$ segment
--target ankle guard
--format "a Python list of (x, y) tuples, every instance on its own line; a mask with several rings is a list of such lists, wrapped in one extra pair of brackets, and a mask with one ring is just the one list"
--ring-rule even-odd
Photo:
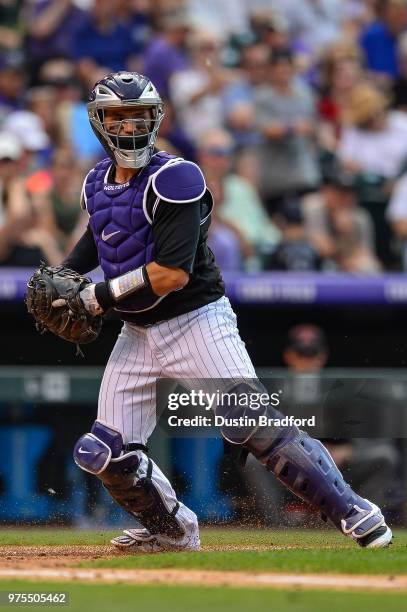
[(140, 451), (133, 451), (122, 454), (123, 442), (121, 433), (117, 430), (96, 420), (90, 433), (85, 434), (79, 439), (74, 448), (74, 461), (80, 468), (97, 476), (103, 483), (108, 492), (117, 503), (136, 518), (145, 527), (153, 534), (161, 534), (173, 538), (184, 536), (184, 530), (176, 518), (179, 507), (175, 494), (168, 482), (164, 481), (159, 475), (153, 476), (153, 462)]

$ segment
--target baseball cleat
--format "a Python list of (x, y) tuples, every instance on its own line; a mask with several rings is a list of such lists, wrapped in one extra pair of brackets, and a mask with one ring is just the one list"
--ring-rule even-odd
[(345, 519), (340, 520), (343, 533), (349, 536), (357, 542), (361, 547), (368, 548), (383, 548), (389, 546), (392, 541), (392, 531), (386, 524), (380, 509), (374, 504), (365, 499), (366, 507), (362, 508), (355, 504)]
[(391, 529), (385, 524), (384, 524), (373, 532), (363, 538), (358, 540), (358, 544), (362, 547), (369, 548), (383, 548), (387, 547), (392, 544), (392, 539), (393, 537)]
[(158, 534), (153, 535), (146, 529), (132, 529), (124, 530), (122, 535), (116, 537), (111, 540), (112, 544), (123, 551), (147, 553), (151, 553), (169, 551), (195, 551), (200, 549), (199, 531), (192, 530), (181, 538), (177, 539)]

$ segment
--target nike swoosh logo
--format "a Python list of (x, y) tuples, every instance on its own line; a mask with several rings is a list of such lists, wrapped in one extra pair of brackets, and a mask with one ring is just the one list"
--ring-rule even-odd
[(120, 231), (120, 230), (115, 231), (111, 233), (107, 234), (104, 233), (104, 229), (101, 236), (103, 241), (107, 241), (108, 240), (113, 236), (121, 232)]
[(91, 451), (86, 451), (82, 449), (82, 448), (81, 446), (78, 450), (79, 453), (82, 454), (92, 454)]

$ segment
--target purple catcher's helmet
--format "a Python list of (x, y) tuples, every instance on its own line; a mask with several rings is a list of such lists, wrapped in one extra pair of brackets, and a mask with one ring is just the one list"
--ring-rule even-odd
[[(160, 124), (164, 115), (163, 104), (160, 96), (156, 88), (148, 78), (135, 72), (120, 71), (108, 75), (96, 83), (89, 97), (87, 106), (89, 119), (94, 132), (109, 156), (117, 166), (129, 168), (141, 168), (148, 164), (152, 156)], [(118, 108), (129, 109), (138, 107), (151, 109), (151, 118), (128, 118), (115, 122), (109, 122), (109, 132), (105, 126), (105, 109), (110, 108)], [(132, 133), (123, 135), (122, 126), (124, 121), (132, 126)]]

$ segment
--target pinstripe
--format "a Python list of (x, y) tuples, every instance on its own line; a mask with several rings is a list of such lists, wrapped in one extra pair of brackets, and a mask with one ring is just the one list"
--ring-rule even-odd
[[(232, 323), (231, 316), (233, 313), (225, 297), (222, 301), (222, 311), (217, 308), (214, 309), (214, 315), (216, 319), (221, 339), (225, 348), (237, 371), (238, 375), (243, 376), (248, 376), (248, 370), (252, 370), (254, 377), (255, 375), (254, 370), (250, 358), (241, 341), (237, 327)], [(227, 335), (225, 335), (223, 330), (227, 331)], [(230, 350), (232, 345), (234, 350)], [(219, 321), (219, 316), (221, 317), (221, 321)], [(238, 364), (239, 358), (241, 363)]]
[[(143, 384), (142, 389), (141, 404), (139, 414), (140, 412), (139, 422), (140, 420), (140, 440), (142, 435), (143, 417), (143, 404), (144, 386)], [(143, 364), (140, 369), (138, 375), (137, 381), (135, 385), (135, 388), (137, 388), (137, 385), (140, 378), (140, 373), (145, 370), (144, 369), (145, 365), (146, 349), (146, 338), (144, 344), (143, 360)], [(151, 373), (152, 368), (151, 366), (150, 373)], [(149, 377), (148, 375), (147, 379), (147, 381)], [(133, 430), (132, 432), (132, 437), (133, 435)]]
[[(104, 419), (107, 423), (107, 402), (109, 394), (110, 381), (113, 373), (119, 360), (124, 347), (125, 345), (124, 338), (121, 334), (115, 345), (106, 368), (102, 383), (102, 387), (100, 393), (100, 411), (102, 416), (102, 389), (103, 387), (104, 399)], [(115, 354), (115, 353), (119, 351), (119, 345), (123, 340), (123, 346), (121, 346), (119, 354), (115, 357)], [(109, 374), (107, 379), (107, 373), (110, 368)], [(113, 365), (113, 362), (114, 357), (115, 361)]]
[[(176, 364), (177, 366), (177, 361), (175, 355), (175, 354), (171, 346), (167, 341), (165, 337), (162, 332), (161, 328), (163, 324), (161, 324), (157, 326), (157, 331), (159, 334), (166, 347), (169, 348), (172, 354), (173, 360), (175, 365)], [(168, 366), (168, 359), (165, 351), (163, 351), (164, 354), (166, 358), (167, 364)]]
[[(154, 327), (150, 329), (151, 333), (150, 338), (154, 346), (154, 347), (157, 351), (158, 354), (156, 356), (162, 368), (169, 367), (168, 364), (168, 359), (165, 353), (156, 341), (153, 336), (154, 331)], [(160, 354), (164, 360), (165, 358), (166, 364), (161, 364), (160, 358)], [(157, 327), (159, 326), (154, 326)]]
[(240, 339), (239, 332), (233, 320), (233, 312), (229, 306), (230, 305), (225, 305), (225, 309), (224, 311), (226, 314), (227, 324), (230, 330), (231, 335), (231, 339), (236, 349), (239, 354), (241, 360), (246, 366), (249, 361), (251, 362), (246, 350), (243, 345), (243, 341)]
[[(180, 332), (180, 341), (179, 341), (181, 353), (182, 355), (182, 347), (181, 349), (183, 339), (186, 344), (188, 349), (188, 345), (186, 339), (186, 334), (183, 333), (182, 330), (179, 320), (179, 317), (177, 317), (177, 322)], [(194, 361), (196, 370), (202, 375), (202, 372), (195, 358), (195, 355), (193, 351), (189, 350), (188, 351), (188, 355), (190, 355)], [(190, 326), (188, 326), (188, 330), (190, 330)], [(188, 359), (186, 361), (188, 364)]]
[[(220, 351), (216, 341), (214, 335), (210, 320), (209, 321), (208, 313), (205, 313), (206, 318), (207, 322), (210, 332), (212, 338), (213, 344), (217, 351), (219, 355), (221, 360), (223, 363), (228, 373), (230, 378), (232, 378), (231, 373), (225, 361), (221, 352)], [(220, 374), (218, 369), (219, 377), (220, 378), (225, 378), (225, 377), (224, 375), (223, 377), (221, 372)]]
[[(238, 373), (240, 372), (240, 368), (237, 364), (233, 355), (234, 351), (230, 351), (230, 348), (226, 342), (224, 331), (221, 327), (219, 323), (218, 314), (215, 309), (214, 317), (215, 316), (219, 331), (221, 339), (229, 356), (233, 363)], [(233, 342), (233, 334), (230, 334), (230, 329), (226, 328), (225, 332), (226, 330), (228, 333), (228, 337), (230, 343), (231, 339)]]
[[(200, 358), (201, 357), (201, 353), (198, 348), (197, 338), (196, 338), (194, 330), (192, 329), (192, 325), (190, 320), (189, 317), (189, 313), (187, 313), (188, 322), (190, 333), (191, 331), (191, 336), (194, 342), (196, 350), (197, 356), (198, 354)], [(202, 366), (206, 366), (206, 375), (204, 372), (203, 378), (211, 378), (211, 375), (208, 366), (201, 359)], [(201, 335), (203, 339), (202, 333), (201, 331)]]
[(251, 370), (251, 375), (253, 378), (257, 377), (252, 363), (245, 346), (239, 335), (237, 328), (233, 325), (230, 320), (229, 324), (231, 331), (231, 338), (234, 345), (236, 349), (245, 368)]
[[(248, 376), (248, 370), (253, 368), (247, 367), (252, 365), (249, 357), (247, 354), (247, 360), (242, 358), (239, 346), (238, 346), (240, 338), (238, 337), (237, 330), (232, 324), (229, 317), (227, 316), (223, 318), (226, 325), (226, 330), (228, 333), (228, 341), (232, 344), (235, 349), (234, 351), (230, 351), (230, 350), (227, 346), (225, 337), (223, 335), (222, 338), (224, 344), (228, 349), (229, 356), (230, 356), (236, 368), (238, 373), (244, 376)], [(240, 365), (235, 361), (234, 354), (241, 361)], [(219, 319), (218, 318), (218, 313), (216, 313), (216, 318), (220, 329)]]
[[(134, 391), (128, 390), (128, 385), (130, 377), (130, 370), (129, 375), (126, 383), (124, 391), (128, 391), (131, 395), (131, 412), (132, 430), (132, 434), (131, 438), (132, 440), (134, 427), (133, 423), (134, 417), (134, 399), (135, 393), (138, 383), (140, 376), (141, 369), (138, 369), (137, 363), (138, 361), (141, 334), (139, 334), (137, 346), (137, 351), (136, 356), (134, 362), (134, 370), (138, 372), (137, 379), (135, 383), (131, 385)], [(145, 338), (142, 339), (143, 345), (143, 366), (144, 368), (145, 356)]]
[[(151, 375), (154, 365), (152, 361), (151, 365), (150, 370), (147, 376), (147, 381), (151, 381), (149, 385), (150, 387), (150, 403), (146, 420), (146, 434), (144, 437), (141, 426), (140, 429), (140, 440), (144, 442), (145, 437), (147, 442), (148, 425), (150, 421), (150, 416), (154, 403), (155, 389), (154, 385), (152, 381)], [(161, 370), (157, 373), (157, 377), (152, 377), (156, 380), (161, 376), (162, 372)], [(155, 422), (153, 428), (153, 430), (155, 426)]]
[[(119, 353), (115, 362), (112, 367), (107, 385), (105, 393), (105, 418), (108, 423), (108, 400), (110, 403), (111, 391), (110, 393), (112, 377), (113, 375), (113, 382), (116, 375), (116, 368), (120, 361), (121, 357), (126, 345), (126, 339), (123, 334), (121, 338), (122, 345)], [(114, 413), (114, 407), (113, 409), (113, 415)]]
[[(128, 342), (129, 348), (128, 353), (126, 359), (122, 361), (120, 369), (116, 378), (115, 388), (114, 389), (112, 406), (113, 404), (113, 422), (116, 426), (116, 413), (115, 406), (117, 394), (117, 388), (122, 374), (125, 366), (127, 362), (132, 347), (132, 343), (129, 337), (127, 335), (126, 340), (126, 345)], [(122, 425), (124, 429), (123, 407), (122, 409)]]
[(174, 357), (177, 368), (177, 371), (179, 366), (179, 372), (176, 373), (181, 377), (186, 367), (186, 374), (188, 375), (189, 360), (184, 358), (184, 355), (182, 349), (181, 343), (177, 337), (174, 332), (170, 324), (174, 321), (175, 324), (175, 319), (167, 322), (169, 331), (171, 335), (171, 340), (176, 349), (178, 348), (180, 354), (178, 360), (175, 352)]
[[(202, 331), (199, 319), (200, 315), (196, 316), (197, 321), (199, 330), (202, 340), (203, 345), (205, 348), (206, 344)], [(216, 363), (213, 358), (210, 352), (208, 352), (209, 357), (210, 357), (215, 369), (218, 373), (219, 375), (219, 371), (217, 368)], [(198, 348), (197, 345), (194, 332), (191, 327), (191, 333), (194, 340), (197, 348), (198, 354), (200, 353)], [(207, 367), (208, 378), (212, 378), (208, 366)], [(200, 351), (203, 355), (206, 351)], [(189, 320), (189, 312), (188, 314), (188, 322)]]

